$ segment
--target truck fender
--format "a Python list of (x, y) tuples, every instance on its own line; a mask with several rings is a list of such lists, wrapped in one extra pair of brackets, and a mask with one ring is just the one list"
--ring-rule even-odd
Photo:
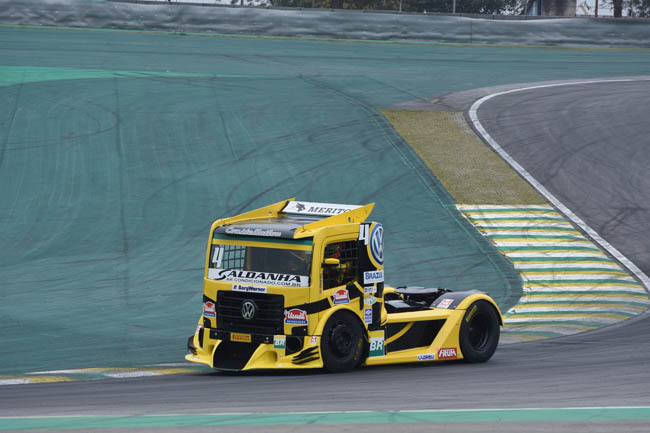
[(501, 326), (503, 326), (503, 320), (501, 312), (498, 306), (491, 297), (489, 297), (486, 293), (476, 290), (470, 290), (472, 291), (452, 292), (447, 292), (436, 299), (431, 305), (431, 307), (439, 308), (443, 308), (455, 310), (466, 310), (474, 302), (478, 300), (484, 300), (490, 303), (495, 309), (498, 314)]
[(320, 314), (324, 314), (319, 318), (319, 322), (314, 334), (321, 336), (326, 323), (332, 315), (340, 311), (348, 311), (357, 319), (359, 323), (365, 331), (366, 337), (367, 340), (367, 327), (359, 317), (359, 312), (350, 307), (350, 305), (357, 305), (355, 304), (346, 304), (335, 307), (328, 309)]

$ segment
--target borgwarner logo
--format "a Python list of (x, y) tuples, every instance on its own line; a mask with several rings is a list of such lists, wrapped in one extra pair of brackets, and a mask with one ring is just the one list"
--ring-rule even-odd
[(241, 307), (241, 316), (246, 320), (250, 320), (254, 318), (256, 313), (257, 308), (255, 303), (254, 302), (249, 300), (246, 300), (242, 302)]

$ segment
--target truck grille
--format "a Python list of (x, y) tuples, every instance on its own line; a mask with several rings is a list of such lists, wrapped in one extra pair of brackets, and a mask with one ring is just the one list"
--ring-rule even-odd
[[(284, 297), (281, 295), (276, 295), (253, 293), (245, 293), (225, 291), (219, 291), (217, 295), (217, 328), (221, 330), (271, 335), (284, 333), (284, 316), (283, 312), (284, 308)], [(247, 320), (242, 317), (242, 303), (245, 301), (251, 301), (256, 305), (255, 314), (252, 319)]]

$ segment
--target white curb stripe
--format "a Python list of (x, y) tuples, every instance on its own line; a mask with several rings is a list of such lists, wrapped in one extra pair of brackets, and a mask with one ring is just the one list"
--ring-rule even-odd
[[(526, 249), (526, 247), (546, 247), (550, 250), (556, 249), (569, 250), (576, 247), (588, 247), (590, 250), (599, 251), (597, 247), (590, 242), (578, 240), (574, 241), (550, 242), (540, 241), (542, 242), (533, 241), (529, 239), (523, 239), (520, 241), (502, 241), (498, 239), (491, 239), (494, 244), (500, 247), (517, 247), (522, 249)], [(586, 251), (581, 249), (576, 251)]]
[(498, 219), (533, 219), (540, 218), (544, 219), (549, 218), (560, 220), (564, 219), (560, 214), (555, 211), (549, 211), (544, 213), (525, 213), (517, 212), (505, 213), (487, 212), (483, 212), (477, 213), (467, 212), (472, 218), (481, 220)]
[(518, 227), (525, 228), (529, 227), (542, 228), (546, 227), (550, 228), (559, 227), (572, 227), (570, 223), (566, 221), (548, 222), (549, 221), (539, 222), (528, 222), (516, 221), (506, 222), (478, 221), (474, 221), (474, 224), (480, 227)]
[(511, 209), (515, 208), (528, 209), (551, 210), (555, 210), (552, 206), (546, 205), (464, 205), (460, 204), (456, 207), (464, 211), (479, 210), (504, 209)]
[(598, 327), (580, 325), (572, 326), (551, 325), (547, 326), (539, 325), (526, 326), (522, 324), (524, 326), (510, 327), (506, 328), (508, 334), (516, 333), (537, 332), (544, 332), (555, 333), (563, 335), (569, 335), (584, 331), (596, 329)]
[(548, 287), (542, 286), (528, 287), (524, 286), (524, 293), (547, 293), (571, 291), (582, 292), (598, 292), (605, 291), (609, 292), (614, 291), (621, 293), (629, 292), (627, 293), (646, 294), (646, 293), (643, 287), (634, 288), (632, 287), (625, 287), (609, 285), (610, 286), (601, 286), (597, 287), (591, 286), (552, 286)]
[(542, 269), (552, 271), (553, 268), (574, 268), (578, 270), (582, 268), (609, 270), (618, 270), (622, 271), (621, 267), (614, 263), (607, 263), (591, 262), (587, 263), (583, 262), (561, 262), (530, 263), (522, 262), (514, 263), (515, 268), (523, 271), (527, 270)]
[(123, 372), (106, 372), (102, 373), (102, 374), (111, 378), (127, 378), (142, 377), (159, 376), (163, 374), (151, 371), (125, 371)]
[(630, 276), (626, 276), (607, 274), (562, 274), (554, 273), (529, 275), (531, 274), (521, 273), (523, 281), (546, 281), (583, 280), (600, 280), (604, 279), (611, 280), (617, 280), (635, 282), (634, 278)]
[(647, 309), (647, 306), (640, 306), (636, 307), (632, 306), (615, 306), (615, 307), (607, 305), (585, 306), (579, 306), (575, 307), (571, 306), (529, 306), (525, 304), (519, 304), (516, 308), (516, 313), (520, 313), (525, 312), (525, 313), (542, 312), (554, 312), (561, 308), (562, 312), (574, 312), (578, 313), (585, 312), (600, 312), (604, 311), (603, 308), (607, 307), (609, 312), (616, 313), (618, 312), (636, 314)]
[(579, 314), (571, 315), (566, 315), (558, 314), (551, 317), (529, 317), (521, 316), (504, 318), (504, 322), (507, 324), (511, 324), (533, 322), (545, 322), (552, 323), (560, 320), (565, 321), (569, 321), (578, 323), (583, 322), (588, 322), (597, 323), (605, 325), (616, 323), (628, 318), (626, 317), (596, 317), (592, 315), (587, 316), (583, 316)]
[(574, 295), (560, 294), (549, 297), (543, 294), (527, 294), (522, 297), (519, 302), (521, 306), (528, 303), (542, 304), (547, 303), (564, 303), (568, 302), (572, 303), (589, 302), (597, 302), (601, 303), (612, 302), (625, 302), (631, 304), (647, 305), (650, 304), (650, 300), (643, 298), (639, 295), (630, 294), (626, 296), (622, 294), (614, 296), (608, 296), (589, 293), (586, 295)]
[(587, 239), (577, 231), (555, 231), (551, 229), (545, 230), (536, 230), (530, 229), (526, 230), (510, 229), (486, 229), (482, 231), (487, 235), (490, 236), (500, 235), (499, 236), (525, 237), (530, 238), (545, 237), (569, 237), (577, 239)]
[(582, 257), (588, 257), (601, 258), (606, 256), (603, 252), (599, 251), (590, 251), (570, 252), (564, 251), (560, 252), (554, 251), (530, 252), (507, 252), (502, 252), (507, 256), (513, 258), (537, 258), (559, 258)]
[(0, 386), (4, 385), (8, 385), (25, 384), (31, 383), (28, 379), (18, 378), (10, 378), (8, 379), (0, 379)]

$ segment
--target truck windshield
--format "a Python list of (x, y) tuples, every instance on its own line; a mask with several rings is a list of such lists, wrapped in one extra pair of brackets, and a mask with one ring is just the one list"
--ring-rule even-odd
[(271, 248), (244, 245), (212, 244), (208, 273), (210, 279), (243, 284), (259, 284), (292, 287), (308, 287), (311, 262), (311, 250)]

